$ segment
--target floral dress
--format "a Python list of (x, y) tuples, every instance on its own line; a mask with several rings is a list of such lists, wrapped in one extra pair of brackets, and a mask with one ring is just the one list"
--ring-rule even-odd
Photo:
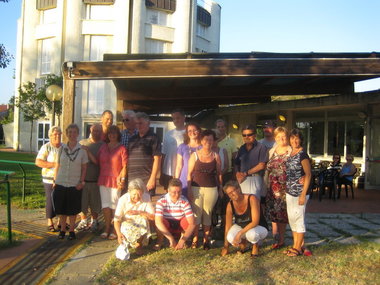
[(266, 214), (267, 218), (273, 222), (280, 223), (288, 223), (286, 203), (286, 162), (289, 156), (289, 152), (279, 155), (275, 151), (273, 155), (270, 159), (267, 164), (267, 170), (269, 174), (269, 184), (270, 186), (266, 196)]

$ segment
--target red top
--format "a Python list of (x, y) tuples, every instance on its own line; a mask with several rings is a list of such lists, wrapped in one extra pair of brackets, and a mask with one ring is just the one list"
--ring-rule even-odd
[(108, 144), (103, 144), (99, 150), (98, 155), (98, 160), (100, 168), (100, 172), (98, 180), (98, 185), (107, 187), (112, 188), (118, 188), (117, 179), (123, 167), (127, 165), (127, 161), (128, 157), (127, 150), (124, 145), (120, 145), (112, 150), (109, 150)]

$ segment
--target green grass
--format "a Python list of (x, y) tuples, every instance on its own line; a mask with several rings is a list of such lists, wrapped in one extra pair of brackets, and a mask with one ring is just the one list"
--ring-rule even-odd
[[(0, 170), (12, 171), (16, 172), (16, 175), (10, 177), (11, 191), (11, 197), (12, 205), (17, 207), (33, 209), (34, 208), (39, 208), (43, 207), (45, 203), (45, 199), (41, 176), (41, 169), (33, 165), (25, 165), (23, 166), (26, 172), (27, 179), (26, 184), (26, 196), (24, 205), (22, 202), (22, 172), (17, 164), (0, 163)], [(28, 153), (20, 153), (0, 151), (0, 160), (10, 160), (17, 161), (34, 162), (36, 155)], [(5, 204), (7, 197), (5, 184), (0, 184), (0, 204)], [(4, 179), (1, 176), (0, 179)]]
[(9, 244), (8, 239), (8, 231), (3, 229), (0, 229), (0, 250), (16, 246), (20, 244), (22, 240), (26, 239), (29, 237), (19, 233), (16, 233), (12, 231), (12, 244)]
[(380, 282), (380, 245), (372, 242), (365, 242), (357, 245), (344, 245), (333, 243), (312, 248), (313, 257), (287, 257), (279, 251), (271, 251), (269, 246), (263, 248), (261, 257), (251, 260), (249, 253), (239, 255), (232, 253), (223, 258), (219, 254), (221, 249), (213, 249), (207, 252), (200, 249), (192, 250), (174, 251), (170, 249), (165, 249), (158, 252), (151, 252), (141, 258), (132, 254), (131, 261), (121, 261), (113, 257), (108, 261), (99, 277), (98, 282), (102, 284), (375, 284)]

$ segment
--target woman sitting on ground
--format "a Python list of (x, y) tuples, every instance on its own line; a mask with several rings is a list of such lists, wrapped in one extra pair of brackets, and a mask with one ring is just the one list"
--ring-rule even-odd
[(114, 222), (114, 227), (117, 234), (118, 243), (122, 244), (124, 240), (132, 247), (136, 248), (136, 253), (140, 254), (144, 239), (146, 242), (150, 234), (150, 228), (149, 221), (154, 221), (154, 208), (151, 202), (144, 202), (142, 198), (145, 191), (145, 186), (141, 179), (135, 179), (129, 182), (128, 193), (124, 195), (119, 199), (115, 213)]
[[(264, 239), (268, 235), (268, 230), (265, 228), (266, 222), (260, 214), (260, 204), (258, 200), (254, 195), (244, 194), (242, 192), (239, 184), (235, 181), (228, 181), (224, 187), (224, 192), (232, 200), (227, 204), (226, 215), (225, 235), (224, 244), (221, 253), (222, 257), (229, 253), (228, 252), (229, 244), (241, 248), (239, 252), (243, 253), (244, 252), (248, 242), (252, 244), (251, 257), (257, 257), (259, 253), (259, 241)], [(235, 222), (233, 225), (233, 217)]]

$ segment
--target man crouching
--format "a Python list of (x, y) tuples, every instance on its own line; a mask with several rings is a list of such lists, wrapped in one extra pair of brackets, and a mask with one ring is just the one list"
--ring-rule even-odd
[[(158, 238), (157, 244), (155, 245), (155, 249), (158, 250), (162, 247), (164, 235), (169, 241), (170, 247), (177, 250), (185, 248), (186, 241), (192, 234), (195, 227), (195, 221), (189, 201), (185, 197), (181, 195), (182, 189), (182, 184), (180, 180), (174, 178), (169, 181), (168, 188), (168, 193), (164, 195), (156, 202), (155, 223), (158, 230), (157, 232)], [(180, 237), (177, 243), (176, 238)]]
[[(240, 186), (236, 181), (228, 181), (224, 187), (224, 191), (231, 200), (228, 204), (226, 210), (226, 220), (224, 245), (220, 254), (224, 256), (228, 254), (229, 243), (236, 247), (240, 247), (240, 252), (244, 252), (248, 242), (252, 243), (252, 248), (251, 257), (256, 257), (259, 253), (259, 241), (264, 239), (268, 233), (267, 229), (264, 227), (266, 223), (264, 219), (260, 214), (260, 207), (259, 202), (254, 195), (242, 194)], [(235, 218), (235, 222), (233, 225), (233, 216)]]

